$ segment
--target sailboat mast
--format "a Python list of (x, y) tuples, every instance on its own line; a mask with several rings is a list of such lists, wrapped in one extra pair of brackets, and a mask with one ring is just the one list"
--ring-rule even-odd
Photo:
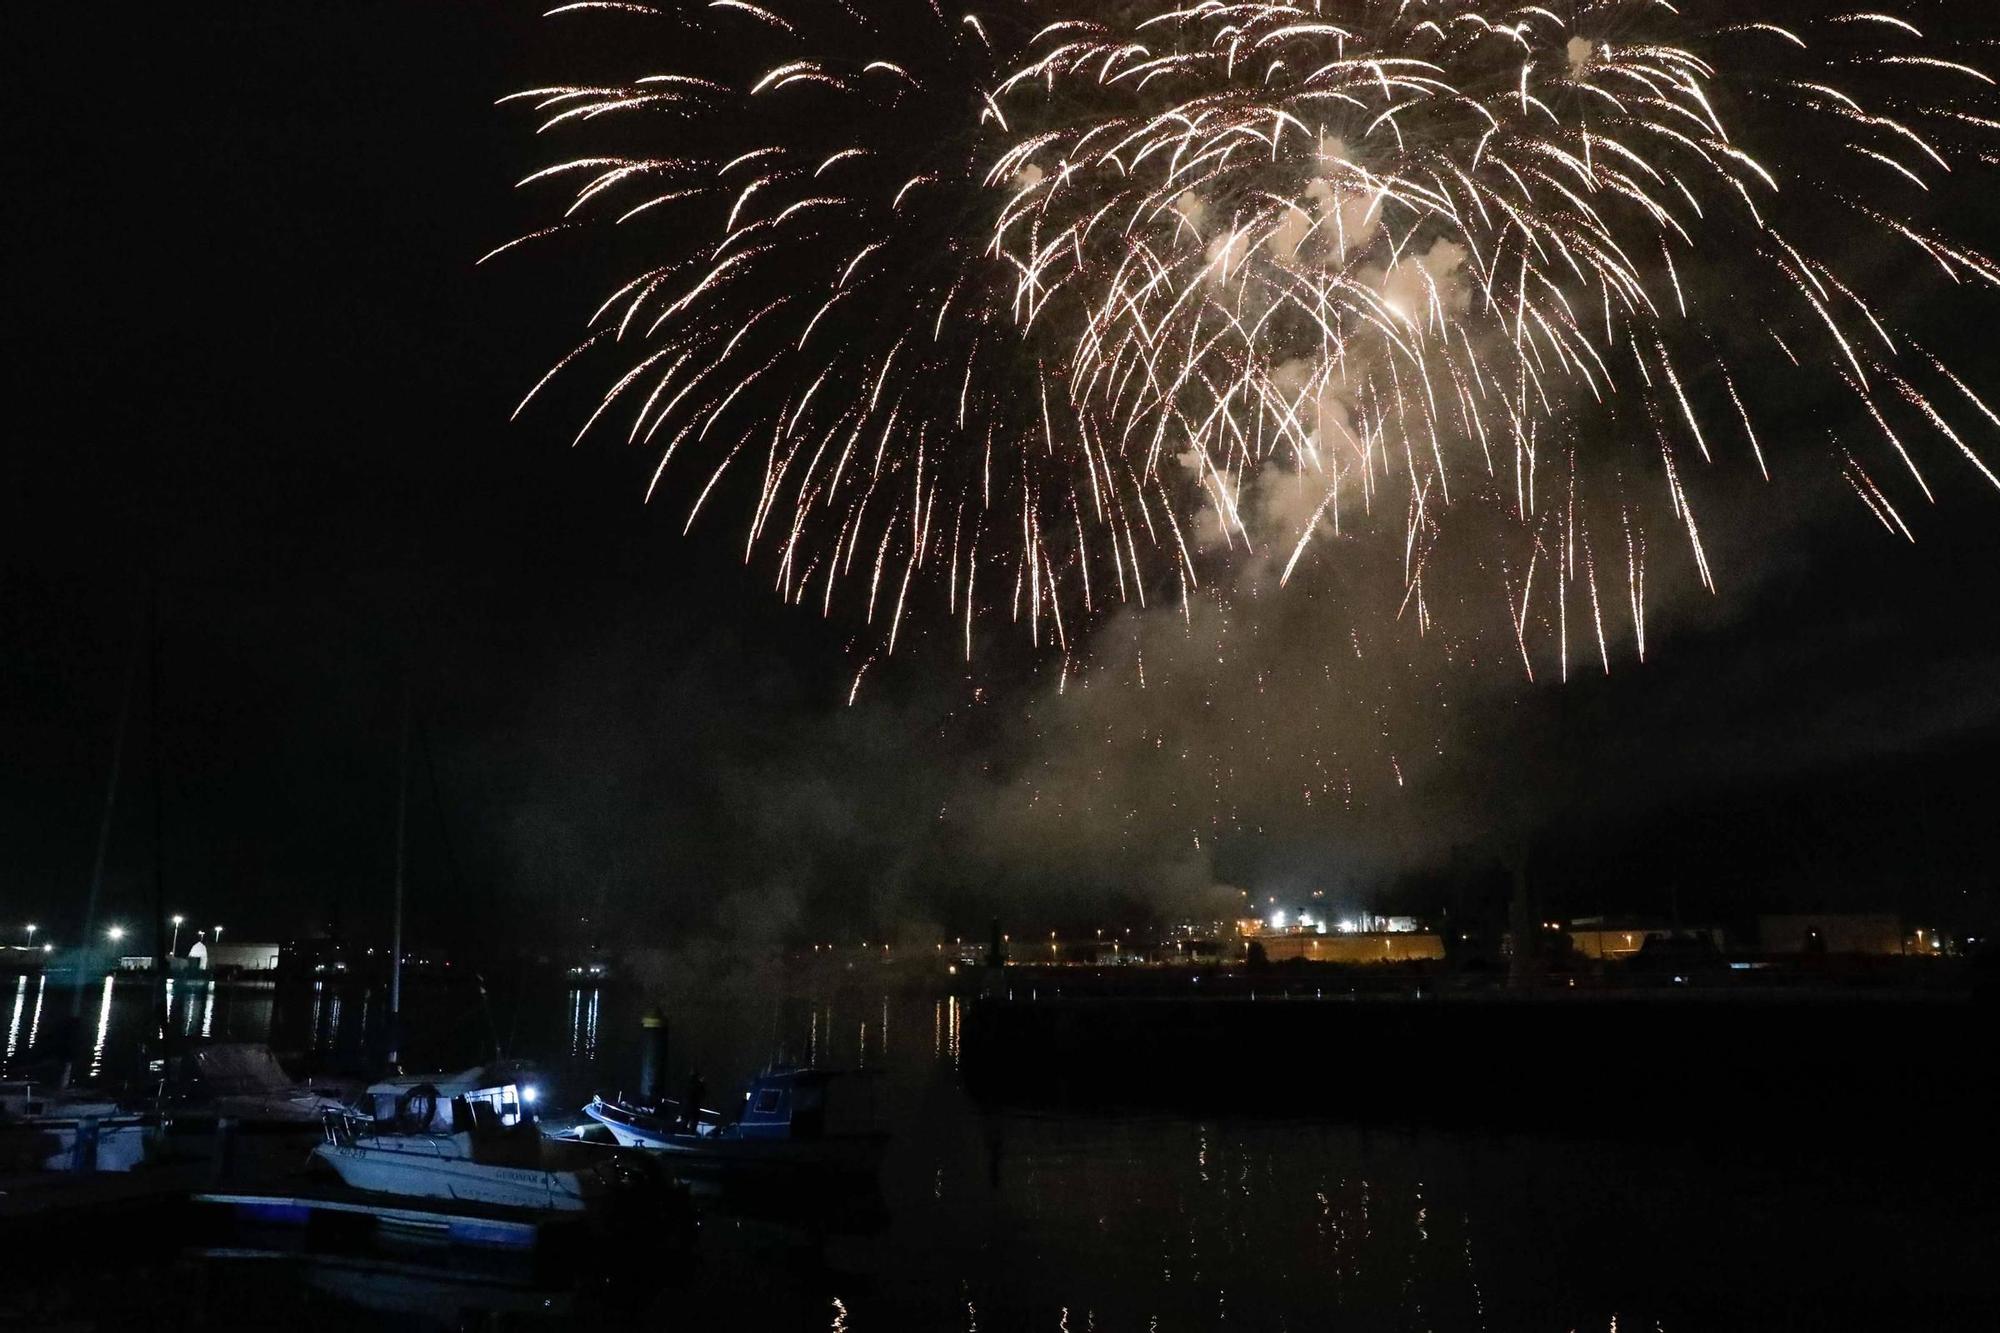
[(127, 736), (142, 654), (146, 649), (146, 627), (143, 619), (135, 639), (122, 688), (103, 806), (98, 827), (79, 943), (76, 947), (64, 1060), (58, 1079), (58, 1087), (67, 1088), (71, 1083), (78, 1056), (78, 1025), (81, 1018), (86, 969), (97, 945), (97, 920)]
[(122, 689), (103, 804), (98, 827), (78, 951), (79, 959), (71, 1013), (72, 1020), (80, 1016), (83, 981), (84, 956), (97, 945), (97, 919), (130, 718), (140, 662), (145, 642), (143, 638), (135, 644)]
[(398, 1063), (401, 1043), (400, 1020), (401, 1006), (407, 817), (407, 796), (410, 738), (410, 701), (407, 684), (404, 691), (399, 755), (397, 816), (394, 873), (394, 914), (392, 932), (392, 966), (389, 1009), (390, 1048), (387, 1060), (392, 1067)]
[(150, 614), (149, 681), (151, 712), (150, 745), (151, 774), (153, 781), (153, 983), (156, 1027), (155, 1042), (164, 1067), (171, 1030), (168, 970), (172, 964), (168, 947), (164, 884), (164, 772), (161, 706), (159, 589), (155, 580)]

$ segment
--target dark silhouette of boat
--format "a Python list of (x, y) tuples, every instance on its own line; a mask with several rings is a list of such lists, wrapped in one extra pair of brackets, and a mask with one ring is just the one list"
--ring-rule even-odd
[(889, 1135), (874, 1128), (871, 1075), (859, 1072), (806, 1069), (768, 1072), (752, 1081), (732, 1116), (669, 1100), (643, 1104), (597, 1095), (583, 1110), (621, 1145), (653, 1151), (684, 1174), (723, 1176), (822, 1176), (872, 1181), (880, 1166)]

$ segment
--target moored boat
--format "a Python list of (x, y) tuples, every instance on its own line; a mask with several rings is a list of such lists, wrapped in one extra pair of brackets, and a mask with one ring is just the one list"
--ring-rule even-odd
[(605, 1208), (658, 1184), (638, 1165), (605, 1151), (545, 1139), (533, 1119), (533, 1085), (484, 1081), (484, 1070), (427, 1079), (399, 1078), (370, 1087), (366, 1108), (326, 1117), (324, 1141), (315, 1147), (312, 1156), (353, 1189), (406, 1198), (453, 1200), (542, 1213), (583, 1213)]
[(808, 1069), (769, 1072), (751, 1082), (732, 1118), (667, 1100), (649, 1105), (596, 1096), (583, 1110), (621, 1145), (651, 1150), (682, 1171), (728, 1175), (775, 1173), (794, 1175), (813, 1173), (873, 1180), (889, 1138), (874, 1128), (866, 1075), (841, 1071)]
[(130, 1110), (114, 1100), (94, 1094), (40, 1092), (27, 1080), (0, 1081), (0, 1173), (19, 1171), (129, 1171), (143, 1163), (158, 1134), (161, 1120), (156, 1115)]

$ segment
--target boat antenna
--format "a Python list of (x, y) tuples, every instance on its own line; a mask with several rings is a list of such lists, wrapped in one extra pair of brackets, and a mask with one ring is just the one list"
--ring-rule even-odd
[(161, 1059), (162, 1085), (168, 1073), (167, 1055), (171, 1034), (169, 955), (164, 885), (164, 808), (165, 778), (161, 712), (159, 583), (157, 577), (153, 582), (149, 621), (149, 685), (151, 722), (149, 743), (152, 784), (153, 860), (153, 986), (156, 1027), (154, 1044)]
[(84, 986), (84, 973), (97, 939), (97, 918), (127, 736), (141, 657), (145, 650), (148, 636), (142, 612), (123, 684), (86, 900), (80, 940), (76, 953), (70, 1009), (68, 1041), (58, 1086), (67, 1089), (73, 1076)]
[[(429, 726), (418, 722), (415, 732), (416, 741), (421, 748), (440, 840), (444, 855), (448, 884), (453, 902), (464, 902), (446, 808), (442, 799)], [(475, 973), (482, 1006), (496, 1063), (504, 1059), (503, 1049), (483, 974)], [(407, 756), (410, 723), (406, 715), (405, 732), (405, 747)]]
[(399, 751), (397, 816), (394, 869), (394, 910), (392, 932), (388, 1064), (393, 1068), (399, 1064), (401, 1038), (400, 1021), (402, 980), (408, 778), (411, 720), (410, 688), (406, 677), (403, 693)]

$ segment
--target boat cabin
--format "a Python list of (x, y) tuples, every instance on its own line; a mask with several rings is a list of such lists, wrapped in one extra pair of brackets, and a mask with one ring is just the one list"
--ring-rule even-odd
[(35, 1094), (31, 1082), (24, 1080), (0, 1080), (0, 1119), (37, 1117), (45, 1114), (47, 1108), (45, 1100)]
[(452, 1073), (401, 1075), (372, 1084), (364, 1093), (360, 1109), (379, 1125), (392, 1124), (407, 1133), (450, 1133), (459, 1127), (454, 1121), (453, 1102), (461, 1100), (482, 1123), (489, 1120), (503, 1128), (533, 1120), (540, 1088), (530, 1067), (513, 1062)]
[(815, 1140), (870, 1132), (873, 1127), (872, 1080), (861, 1074), (824, 1070), (791, 1070), (760, 1075), (748, 1087), (733, 1133), (744, 1139)]

